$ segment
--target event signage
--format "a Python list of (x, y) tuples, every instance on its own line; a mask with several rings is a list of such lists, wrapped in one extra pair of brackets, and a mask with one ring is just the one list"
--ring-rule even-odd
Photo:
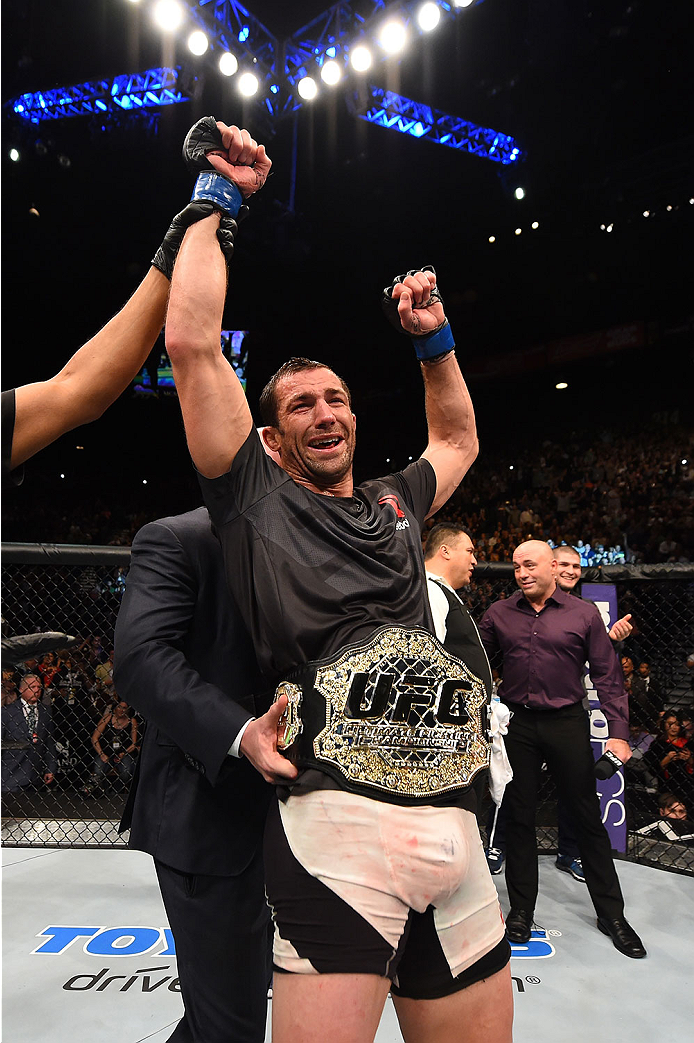
[[(626, 813), (624, 798), (624, 780), (623, 769), (619, 769), (611, 778), (597, 781), (596, 786), (600, 801), (602, 820), (607, 830), (613, 850), (625, 853), (627, 844)], [(598, 610), (607, 629), (618, 619), (617, 592), (614, 584), (605, 584), (583, 583), (581, 587), (581, 595), (585, 599), (593, 602)], [(590, 705), (591, 744), (596, 761), (602, 756), (608, 736), (608, 728), (606, 719), (600, 707), (597, 693), (590, 678), (590, 673), (585, 673), (586, 690)]]

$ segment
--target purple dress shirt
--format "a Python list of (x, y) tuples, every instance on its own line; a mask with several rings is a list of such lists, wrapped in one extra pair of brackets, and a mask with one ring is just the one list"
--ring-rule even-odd
[(505, 704), (519, 704), (540, 710), (557, 709), (582, 701), (585, 695), (583, 684), (584, 666), (588, 661), (591, 680), (596, 690), (611, 738), (628, 739), (628, 696), (624, 689), (622, 673), (600, 614), (593, 604), (568, 594), (557, 587), (538, 614), (522, 592), (490, 605), (479, 627), (483, 644), (491, 661), (498, 652), (503, 656), (503, 683), (501, 695)]

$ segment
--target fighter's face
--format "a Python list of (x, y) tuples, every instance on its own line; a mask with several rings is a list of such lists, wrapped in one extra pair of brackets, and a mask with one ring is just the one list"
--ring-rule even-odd
[(356, 421), (351, 411), (347, 394), (338, 377), (326, 367), (304, 371), (285, 377), (277, 388), (278, 410), (278, 427), (269, 429), (269, 445), (279, 451), (283, 468), (294, 478), (307, 480), (321, 488), (339, 482), (350, 473), (354, 454)]
[(564, 550), (561, 548), (557, 550), (555, 557), (557, 564), (557, 583), (564, 591), (572, 591), (580, 579), (581, 575), (581, 570), (580, 557), (574, 552)]

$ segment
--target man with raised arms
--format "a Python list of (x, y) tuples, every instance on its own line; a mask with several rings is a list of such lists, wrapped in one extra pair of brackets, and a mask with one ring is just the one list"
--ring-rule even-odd
[[(279, 466), (263, 452), (242, 387), (218, 348), (227, 271), (215, 237), (219, 218), (215, 215), (188, 230), (174, 271), (167, 323), (167, 340), (191, 453), (224, 554), (227, 578), (251, 632), (259, 664), (275, 701), (265, 715), (246, 724), (239, 748), (267, 780), (282, 784), (266, 830), (266, 886), (275, 921), (273, 1043), (370, 1043), (390, 988), (407, 1043), (507, 1043), (511, 1038), (512, 1006), (508, 943), (470, 804), (472, 780), (488, 763), (485, 684), (436, 641), (427, 600), (420, 536), (423, 520), (446, 502), (478, 454), (473, 407), (459, 368), (433, 270), (410, 271), (385, 291), (385, 306), (400, 328), (413, 338), (424, 382), (429, 441), (421, 458), (402, 471), (355, 487), (351, 476), (356, 432), (349, 388), (323, 363), (293, 358), (273, 376), (260, 397), (265, 441), (281, 457)], [(234, 216), (245, 186), (262, 183), (270, 167), (264, 150), (246, 132), (209, 120), (196, 137), (211, 166), (202, 189), (227, 214)]]

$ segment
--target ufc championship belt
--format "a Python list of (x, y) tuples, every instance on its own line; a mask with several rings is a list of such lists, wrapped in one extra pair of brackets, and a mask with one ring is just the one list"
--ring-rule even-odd
[(336, 779), (345, 789), (383, 800), (410, 805), (423, 804), (468, 787), (477, 773), (489, 766), (488, 705), (485, 685), (461, 660), (448, 652), (433, 635), (422, 629), (387, 626), (378, 629), (367, 642), (346, 646), (330, 658), (308, 663), (289, 674), (276, 688), (275, 700), (286, 694), (289, 704), (278, 725), (278, 749), (299, 767), (315, 767)]

